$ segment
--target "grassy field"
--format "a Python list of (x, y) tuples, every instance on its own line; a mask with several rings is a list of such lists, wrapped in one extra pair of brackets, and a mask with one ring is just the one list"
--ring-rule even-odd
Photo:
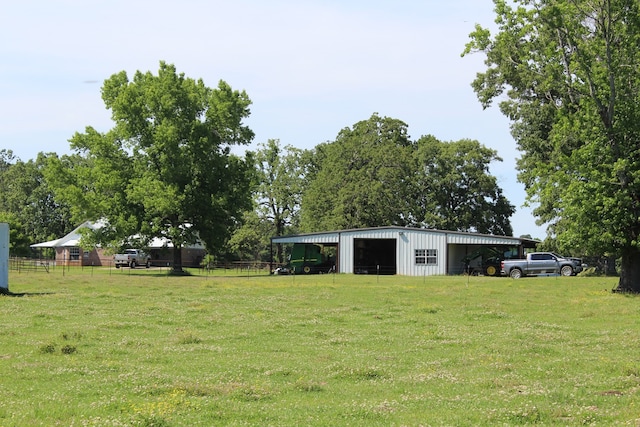
[(10, 289), (16, 296), (0, 296), (0, 426), (338, 426), (612, 425), (640, 425), (640, 298), (610, 293), (616, 278), (549, 277), (520, 279), (469, 277), (420, 277), (331, 275), (305, 276), (210, 275), (174, 278), (156, 270), (84, 270), (44, 273), (10, 273)]

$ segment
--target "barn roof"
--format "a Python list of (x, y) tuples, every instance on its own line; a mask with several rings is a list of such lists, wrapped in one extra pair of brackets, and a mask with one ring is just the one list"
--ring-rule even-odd
[(328, 231), (308, 233), (294, 235), (271, 237), (272, 243), (338, 243), (341, 235), (346, 234), (356, 234), (360, 233), (364, 234), (373, 231), (387, 230), (388, 231), (424, 233), (446, 234), (448, 243), (469, 243), (471, 238), (476, 243), (496, 245), (522, 245), (526, 247), (535, 247), (539, 242), (538, 240), (509, 236), (501, 236), (477, 233), (408, 227), (394, 226), (387, 226), (383, 227), (376, 227), (353, 229), (348, 229), (337, 231)]

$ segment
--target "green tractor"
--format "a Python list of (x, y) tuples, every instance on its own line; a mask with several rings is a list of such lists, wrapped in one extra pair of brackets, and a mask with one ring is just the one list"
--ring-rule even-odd
[(469, 254), (462, 259), (465, 269), (465, 273), (472, 275), (499, 276), (501, 273), (501, 262), (504, 258), (504, 253), (497, 248), (487, 247), (482, 247), (477, 250)]
[(336, 247), (317, 244), (294, 243), (292, 248), (289, 262), (286, 268), (288, 273), (295, 274), (310, 274), (329, 273), (335, 271), (335, 255)]

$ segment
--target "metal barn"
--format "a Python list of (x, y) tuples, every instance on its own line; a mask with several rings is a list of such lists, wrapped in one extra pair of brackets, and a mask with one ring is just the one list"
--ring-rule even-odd
[(390, 226), (384, 227), (321, 232), (271, 238), (271, 245), (315, 244), (330, 248), (335, 254), (335, 271), (341, 273), (370, 274), (394, 274), (412, 276), (463, 274), (468, 267), (462, 260), (484, 248), (491, 248), (502, 253), (507, 257), (521, 256), (526, 248), (533, 248), (539, 242), (534, 240), (505, 236), (483, 235), (483, 234)]

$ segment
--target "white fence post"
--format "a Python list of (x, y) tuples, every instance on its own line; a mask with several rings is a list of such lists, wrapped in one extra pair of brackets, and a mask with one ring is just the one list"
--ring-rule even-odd
[(0, 223), (0, 291), (8, 291), (8, 282), (9, 260), (9, 225), (6, 223)]

